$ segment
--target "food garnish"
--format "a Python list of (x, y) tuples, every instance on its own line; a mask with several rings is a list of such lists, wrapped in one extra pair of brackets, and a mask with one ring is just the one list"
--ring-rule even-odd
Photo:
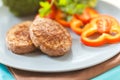
[(86, 25), (81, 35), (81, 39), (82, 43), (88, 46), (99, 46), (103, 45), (107, 43), (116, 43), (120, 42), (120, 26), (118, 21), (114, 18), (110, 16), (106, 15), (99, 15), (99, 16), (95, 18), (92, 20), (91, 21), (91, 22)]
[[(120, 42), (120, 27), (119, 22), (112, 17), (111, 17), (107, 15), (103, 15), (101, 14), (94, 8), (96, 5), (97, 0), (49, 0), (45, 2), (40, 2), (41, 8), (39, 9), (39, 13), (40, 17), (44, 17), (53, 19), (61, 24), (65, 27), (70, 28), (72, 31), (81, 36), (81, 42), (86, 45), (89, 46), (99, 46), (103, 45), (107, 43), (115, 43)], [(93, 4), (90, 3), (92, 2)], [(47, 5), (49, 6), (44, 6)]]
[(40, 4), (41, 8), (39, 10), (40, 17), (41, 15), (42, 17), (50, 13), (51, 9), (53, 5), (57, 7), (56, 8), (60, 10), (69, 15), (72, 15), (78, 13), (76, 14), (81, 14), (86, 7), (95, 7), (96, 5), (97, 0), (49, 0), (45, 1), (40, 1)]
[(86, 24), (86, 23), (90, 21), (91, 17), (93, 17), (94, 13), (95, 15), (99, 13), (94, 9), (93, 8), (95, 7), (97, 0), (46, 0), (48, 1), (40, 2), (40, 6), (39, 13), (40, 17), (44, 17), (53, 19), (60, 23), (61, 24), (66, 27), (70, 27), (70, 23), (74, 15), (77, 15), (74, 17), (76, 17), (81, 20), (82, 20), (82, 22)]
[(85, 25), (90, 22), (90, 20), (99, 15), (99, 13), (95, 10), (92, 8), (86, 8), (83, 12), (82, 14), (75, 14), (70, 23), (70, 26), (73, 31), (79, 35), (81, 35), (81, 34), (83, 30)]

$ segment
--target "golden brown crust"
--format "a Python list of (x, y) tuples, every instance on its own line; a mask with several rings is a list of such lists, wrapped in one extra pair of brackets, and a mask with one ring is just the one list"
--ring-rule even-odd
[(17, 54), (23, 54), (31, 52), (35, 50), (35, 47), (32, 42), (30, 38), (29, 30), (29, 26), (30, 26), (32, 22), (30, 21), (27, 21), (23, 22), (12, 27), (8, 32), (6, 36), (6, 40), (8, 48), (13, 52)]
[(43, 18), (36, 18), (33, 22), (30, 28), (30, 36), (32, 40), (36, 47), (40, 48), (42, 52), (43, 52), (49, 55), (50, 56), (58, 56), (66, 54), (70, 49), (72, 44), (72, 42), (71, 37), (68, 31), (58, 23), (52, 20)]

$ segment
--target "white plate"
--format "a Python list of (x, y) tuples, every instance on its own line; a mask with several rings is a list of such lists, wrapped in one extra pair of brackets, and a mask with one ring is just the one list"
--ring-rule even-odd
[[(5, 37), (6, 33), (11, 26), (24, 20), (29, 19), (27, 18), (17, 18), (11, 14), (8, 10), (8, 9), (3, 6), (4, 7), (0, 7), (0, 62), (6, 65), (16, 68), (24, 70), (34, 71), (41, 72), (58, 72), (71, 71), (85, 68), (98, 64), (107, 60), (111, 58), (117, 54), (120, 50), (120, 44), (116, 44), (108, 45), (100, 47), (94, 47), (96, 48), (90, 47), (88, 47), (80, 43), (79, 36), (71, 32), (72, 37), (73, 41), (72, 39), (73, 42), (71, 51), (67, 55), (60, 57), (48, 57), (47, 55), (41, 54), (38, 52), (32, 53), (28, 55), (17, 55), (13, 53), (7, 49), (5, 41)], [(97, 10), (101, 13), (103, 13), (111, 15), (115, 17), (119, 20), (120, 18), (120, 10), (112, 5), (109, 4), (105, 2), (101, 1), (98, 3)]]

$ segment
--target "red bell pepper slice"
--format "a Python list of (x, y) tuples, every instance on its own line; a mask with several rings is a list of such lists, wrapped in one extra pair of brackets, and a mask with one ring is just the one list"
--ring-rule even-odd
[(73, 17), (70, 23), (70, 27), (73, 31), (79, 35), (82, 33), (82, 29), (83, 29), (82, 26), (83, 28), (83, 24), (82, 21), (78, 19), (74, 16)]
[(84, 25), (90, 22), (91, 19), (99, 15), (99, 13), (94, 9), (89, 7), (85, 9), (82, 14), (75, 14), (76, 17), (81, 20), (84, 24)]
[[(81, 35), (81, 39), (82, 43), (88, 46), (99, 46), (103, 45), (107, 43), (115, 43), (120, 42), (120, 25), (118, 21), (114, 18), (110, 16), (105, 15), (101, 15), (93, 19), (90, 23), (86, 25), (84, 30)], [(95, 36), (96, 34), (97, 36), (97, 37)]]
[(64, 19), (66, 17), (67, 17), (61, 10), (57, 10), (56, 13), (56, 15), (55, 20), (59, 23), (65, 27), (70, 27), (70, 22)]

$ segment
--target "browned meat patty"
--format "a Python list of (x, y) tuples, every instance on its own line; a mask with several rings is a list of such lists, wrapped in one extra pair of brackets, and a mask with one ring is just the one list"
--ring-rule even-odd
[(32, 42), (30, 38), (29, 32), (29, 28), (32, 22), (30, 21), (25, 21), (27, 22), (23, 22), (12, 27), (8, 32), (6, 38), (7, 45), (9, 49), (13, 52), (17, 54), (22, 54), (31, 52), (35, 50), (35, 47)]
[(38, 18), (40, 17), (36, 18), (33, 22), (30, 27), (30, 35), (31, 39), (36, 47), (37, 47), (44, 53), (49, 55), (50, 56), (60, 56), (65, 54), (70, 50), (72, 43), (71, 37), (68, 31), (62, 26), (58, 23), (50, 19), (42, 18)]

